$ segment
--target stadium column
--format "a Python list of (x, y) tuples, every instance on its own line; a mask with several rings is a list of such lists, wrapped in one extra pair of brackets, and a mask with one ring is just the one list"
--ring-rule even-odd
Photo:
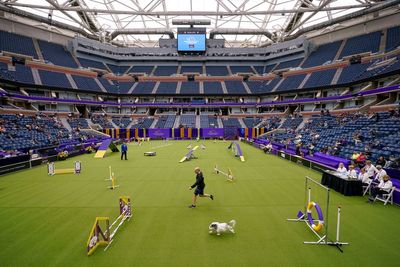
[(188, 139), (192, 139), (192, 128), (188, 128)]

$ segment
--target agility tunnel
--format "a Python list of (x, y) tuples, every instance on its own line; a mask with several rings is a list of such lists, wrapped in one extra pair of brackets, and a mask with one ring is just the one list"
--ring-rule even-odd
[(235, 156), (239, 158), (241, 162), (244, 162), (245, 161), (242, 150), (238, 142), (231, 142), (231, 143), (228, 147), (229, 150), (230, 148), (233, 152)]

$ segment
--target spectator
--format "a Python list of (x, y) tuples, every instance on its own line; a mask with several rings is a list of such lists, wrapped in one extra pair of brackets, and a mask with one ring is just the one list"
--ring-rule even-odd
[(370, 160), (367, 160), (366, 163), (365, 168), (366, 172), (368, 175), (369, 179), (373, 179), (375, 176), (377, 172), (377, 171), (376, 167), (372, 164)]
[(386, 165), (386, 161), (384, 157), (385, 156), (381, 156), (376, 160), (375, 165), (379, 165), (384, 166)]
[(375, 200), (376, 196), (382, 196), (380, 195), (389, 193), (393, 186), (392, 182), (390, 181), (390, 177), (387, 175), (386, 174), (380, 182), (378, 186), (372, 188), (371, 191), (371, 196), (368, 201), (372, 204)]
[(386, 171), (383, 169), (381, 165), (376, 165), (377, 172), (376, 173), (375, 178), (379, 183), (383, 178), (386, 174), (387, 175)]
[(355, 170), (353, 165), (349, 165), (349, 169), (347, 173), (347, 177), (350, 179), (357, 179), (357, 174), (356, 170)]
[(345, 174), (347, 173), (347, 169), (345, 167), (343, 163), (339, 163), (339, 165), (336, 171), (340, 174)]

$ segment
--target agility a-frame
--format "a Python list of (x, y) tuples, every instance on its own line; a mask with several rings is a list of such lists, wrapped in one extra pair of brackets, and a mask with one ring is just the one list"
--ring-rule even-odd
[[(306, 175), (305, 182), (305, 193), (304, 208), (298, 212), (296, 219), (287, 219), (287, 221), (296, 222), (304, 222), (307, 226), (318, 239), (315, 241), (303, 241), (304, 244), (326, 245), (335, 246), (342, 252), (341, 245), (347, 245), (350, 243), (340, 241), (340, 219), (341, 207), (337, 207), (337, 214), (336, 237), (334, 241), (329, 236), (328, 228), (329, 224), (330, 191), (330, 189), (311, 178)], [(314, 218), (312, 213), (314, 209), (318, 216), (318, 219)]]

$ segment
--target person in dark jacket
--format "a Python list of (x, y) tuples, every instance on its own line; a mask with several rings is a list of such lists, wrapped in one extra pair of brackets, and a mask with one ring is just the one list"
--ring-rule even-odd
[(197, 196), (204, 197), (209, 197), (212, 201), (214, 198), (215, 197), (211, 194), (204, 194), (205, 183), (204, 182), (204, 177), (199, 167), (195, 167), (194, 171), (196, 175), (196, 181), (190, 188), (189, 186), (189, 190), (196, 188), (194, 192), (193, 198), (192, 205), (189, 206), (189, 208), (195, 208), (196, 206)]
[(128, 148), (125, 142), (123, 142), (123, 144), (121, 146), (121, 160), (122, 160), (124, 156), (125, 160), (127, 160), (127, 152)]

